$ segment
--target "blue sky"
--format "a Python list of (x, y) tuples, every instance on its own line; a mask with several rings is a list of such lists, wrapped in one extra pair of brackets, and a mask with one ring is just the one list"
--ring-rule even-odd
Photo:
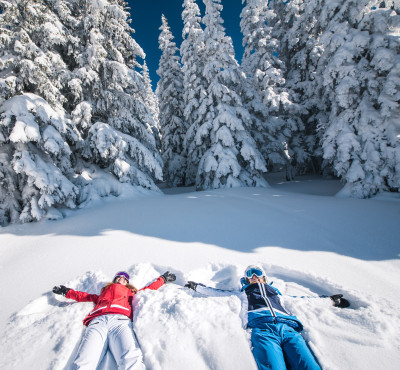
[[(179, 48), (182, 40), (182, 21), (181, 17), (183, 0), (127, 0), (130, 10), (132, 21), (131, 26), (135, 31), (134, 38), (144, 50), (146, 54), (146, 60), (150, 71), (150, 75), (154, 88), (159, 78), (156, 74), (161, 53), (158, 47), (159, 28), (161, 25), (161, 15), (164, 14), (168, 20), (169, 25)], [(222, 16), (226, 30), (226, 34), (232, 38), (234, 44), (237, 60), (240, 62), (243, 53), (242, 42), (242, 37), (240, 31), (240, 13), (242, 9), (242, 0), (222, 0), (223, 9)], [(202, 12), (204, 12), (204, 6), (202, 0), (196, 0)]]

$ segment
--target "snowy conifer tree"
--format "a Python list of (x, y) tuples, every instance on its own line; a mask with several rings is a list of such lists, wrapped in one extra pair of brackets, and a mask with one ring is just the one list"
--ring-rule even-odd
[(64, 88), (69, 78), (69, 69), (65, 62), (68, 46), (73, 38), (68, 32), (51, 9), (41, 1), (13, 0), (0, 2), (0, 183), (0, 224), (6, 224), (10, 222), (39, 220), (46, 215), (59, 218), (60, 214), (54, 207), (75, 207), (78, 190), (71, 181), (74, 176), (70, 161), (71, 145), (79, 141), (79, 137), (67, 116), (63, 106), (67, 99)]
[(324, 77), (321, 83), (326, 109), (330, 114), (326, 121), (322, 123), (324, 157), (346, 184), (343, 194), (362, 198), (369, 197), (383, 190), (394, 189), (398, 190), (400, 186), (400, 121), (399, 117), (400, 63), (400, 10), (393, 1), (342, 1), (335, 7), (329, 6), (329, 27), (321, 39), (321, 48), (324, 52), (319, 64), (319, 71)]
[(204, 40), (203, 31), (201, 25), (200, 10), (194, 0), (184, 0), (182, 18), (184, 24), (182, 34), (183, 41), (181, 45), (181, 59), (183, 67), (184, 79), (184, 106), (185, 104), (184, 117), (185, 121), (188, 127), (184, 144), (185, 153), (187, 160), (187, 165), (185, 181), (185, 185), (192, 185), (195, 183), (199, 160), (205, 152), (195, 144), (195, 136), (200, 125), (204, 118), (205, 111), (199, 110), (200, 100), (206, 93), (207, 80), (205, 80), (203, 71), (205, 62), (204, 57)]
[(239, 91), (245, 77), (235, 60), (233, 47), (231, 39), (225, 35), (225, 31), (222, 25), (223, 21), (220, 15), (222, 8), (219, 0), (204, 0), (206, 7), (206, 13), (203, 19), (205, 25), (204, 36), (204, 52), (206, 63), (204, 67), (204, 76), (208, 84), (206, 94), (200, 98), (200, 111), (205, 112), (205, 119), (197, 130), (194, 142), (199, 152), (204, 151), (199, 164), (196, 180), (197, 189), (205, 189), (244, 186), (267, 186), (262, 174), (266, 170), (265, 163), (261, 154), (256, 147), (256, 143), (249, 133), (249, 127), (252, 123), (250, 114), (243, 104)]
[[(271, 34), (272, 29), (269, 25), (271, 19), (275, 18), (274, 12), (268, 8), (267, 2), (260, 0), (247, 0), (241, 14), (241, 28), (243, 36), (243, 46), (245, 47), (241, 65), (255, 91), (250, 100), (250, 112), (255, 111), (253, 115), (257, 121), (256, 125), (257, 129), (253, 134), (267, 163), (271, 166), (278, 164), (289, 165), (290, 161), (287, 145), (289, 139), (297, 128), (296, 120), (292, 118), (297, 112), (294, 105), (290, 100), (288, 91), (284, 88), (285, 82), (283, 75), (284, 66), (278, 55), (278, 40), (274, 39)], [(261, 99), (262, 104), (256, 104)]]
[(157, 97), (155, 93), (152, 88), (152, 82), (150, 76), (148, 67), (146, 62), (144, 60), (142, 74), (144, 83), (143, 90), (144, 95), (143, 99), (146, 105), (149, 109), (151, 115), (151, 119), (150, 124), (156, 143), (156, 147), (159, 152), (161, 151), (161, 137), (159, 119), (159, 106)]
[(162, 52), (157, 73), (160, 77), (157, 87), (160, 111), (160, 123), (162, 139), (162, 156), (164, 163), (164, 178), (169, 186), (175, 186), (184, 185), (185, 181), (186, 165), (186, 160), (183, 151), (183, 145), (186, 132), (186, 127), (184, 119), (183, 88), (183, 74), (179, 59), (178, 52), (173, 36), (168, 25), (167, 20), (163, 14), (162, 21), (161, 32), (159, 38), (159, 47)]
[(85, 144), (81, 149), (81, 155), (89, 161), (113, 173), (120, 181), (152, 189), (157, 189), (153, 180), (162, 178), (162, 160), (156, 148), (156, 144), (152, 129), (153, 117), (144, 99), (144, 78), (136, 69), (143, 68), (137, 61), (138, 56), (144, 60), (144, 52), (132, 37), (124, 2), (119, 0), (92, 1), (88, 0), (77, 0), (78, 4), (76, 10), (80, 13), (82, 29), (76, 31), (82, 36), (80, 56), (77, 66), (74, 70), (74, 79), (71, 83), (71, 89), (80, 101), (72, 113), (76, 124), (85, 140)]
[(124, 2), (120, 0), (107, 0), (101, 1), (79, 0), (70, 1), (60, 0), (44, 1), (13, 0), (9, 1), (0, 0), (0, 204), (0, 223), (37, 220), (45, 216), (60, 217), (55, 208), (72, 207), (88, 199), (88, 183), (94, 179), (85, 175), (98, 171), (107, 182), (107, 186), (99, 186), (97, 196), (103, 196), (115, 191), (114, 181), (108, 173), (113, 173), (119, 181), (156, 190), (154, 179), (162, 179), (162, 160), (155, 147), (155, 141), (152, 130), (155, 115), (151, 110), (148, 93), (143, 87), (146, 83), (146, 77), (138, 72), (143, 67), (136, 60), (138, 56), (144, 59), (143, 51), (132, 38)]
[(296, 122), (298, 131), (292, 135), (289, 144), (298, 172), (319, 172), (322, 160), (322, 153), (319, 146), (317, 127), (319, 119), (319, 115), (324, 113), (321, 104), (321, 98), (317, 91), (317, 80), (319, 76), (315, 73), (320, 55), (320, 51), (314, 47), (318, 44), (319, 38), (325, 26), (321, 19), (322, 8), (326, 2), (325, 0), (317, 1), (293, 0), (289, 1), (271, 0), (268, 4), (274, 12), (274, 16), (268, 18), (269, 24), (272, 29), (272, 37), (279, 41), (278, 56), (285, 64), (285, 75), (286, 83), (285, 87), (288, 91), (292, 102), (296, 104), (296, 110), (290, 117)]

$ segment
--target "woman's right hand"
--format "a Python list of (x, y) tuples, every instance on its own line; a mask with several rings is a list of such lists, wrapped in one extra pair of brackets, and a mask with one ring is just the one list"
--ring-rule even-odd
[(68, 291), (72, 289), (66, 287), (62, 285), (58, 286), (54, 286), (52, 292), (53, 290), (53, 293), (65, 296), (68, 292)]
[(188, 288), (196, 291), (196, 286), (197, 288), (198, 283), (191, 281), (189, 281), (183, 286)]

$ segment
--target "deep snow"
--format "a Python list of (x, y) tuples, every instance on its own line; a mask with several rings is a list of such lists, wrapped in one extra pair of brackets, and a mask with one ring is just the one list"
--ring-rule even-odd
[[(370, 200), (348, 199), (333, 196), (341, 187), (337, 181), (311, 177), (299, 178), (290, 184), (282, 180), (282, 174), (268, 176), (270, 188), (248, 188), (195, 192), (190, 189), (167, 189), (164, 195), (154, 194), (138, 198), (107, 199), (81, 210), (67, 212), (64, 220), (10, 226), (0, 230), (0, 285), (3, 298), (0, 313), (0, 327), (3, 333), (0, 350), (0, 369), (65, 369), (71, 361), (79, 343), (83, 328), (81, 320), (92, 307), (90, 303), (77, 303), (51, 293), (52, 286), (61, 284), (90, 292), (98, 292), (104, 283), (111, 279), (115, 271), (125, 269), (131, 272), (133, 284), (140, 288), (167, 270), (177, 273), (177, 281), (158, 290), (137, 294), (135, 327), (148, 369), (255, 369), (248, 341), (248, 333), (241, 328), (238, 299), (234, 297), (219, 298), (203, 297), (182, 287), (188, 279), (224, 289), (237, 289), (245, 265), (261, 262), (273, 284), (284, 294), (300, 296), (342, 293), (353, 303), (350, 309), (332, 308), (328, 299), (283, 297), (286, 306), (301, 319), (305, 327), (304, 335), (324, 369), (397, 369), (400, 359), (400, 341), (398, 335), (400, 327), (400, 291), (398, 282), (400, 277), (400, 198), (398, 194), (386, 194)], [(115, 363), (108, 353), (101, 368), (113, 369)]]

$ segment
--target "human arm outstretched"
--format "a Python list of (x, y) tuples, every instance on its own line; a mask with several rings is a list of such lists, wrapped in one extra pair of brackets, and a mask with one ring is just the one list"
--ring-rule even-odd
[(98, 299), (98, 295), (94, 294), (89, 294), (85, 292), (77, 291), (74, 290), (70, 288), (68, 288), (62, 285), (58, 286), (54, 286), (52, 290), (54, 294), (57, 294), (65, 296), (67, 298), (72, 299), (78, 302), (92, 302), (96, 303)]
[(162, 286), (167, 283), (172, 282), (176, 280), (176, 275), (168, 271), (163, 274), (155, 281), (147, 286), (141, 289), (140, 290), (140, 291), (148, 289), (152, 290), (156, 290), (160, 288)]
[(198, 283), (192, 281), (188, 281), (185, 285), (185, 287), (189, 288), (199, 293), (207, 296), (218, 297), (235, 296), (239, 296), (241, 292), (237, 291), (223, 290), (215, 288), (205, 286), (204, 284)]

